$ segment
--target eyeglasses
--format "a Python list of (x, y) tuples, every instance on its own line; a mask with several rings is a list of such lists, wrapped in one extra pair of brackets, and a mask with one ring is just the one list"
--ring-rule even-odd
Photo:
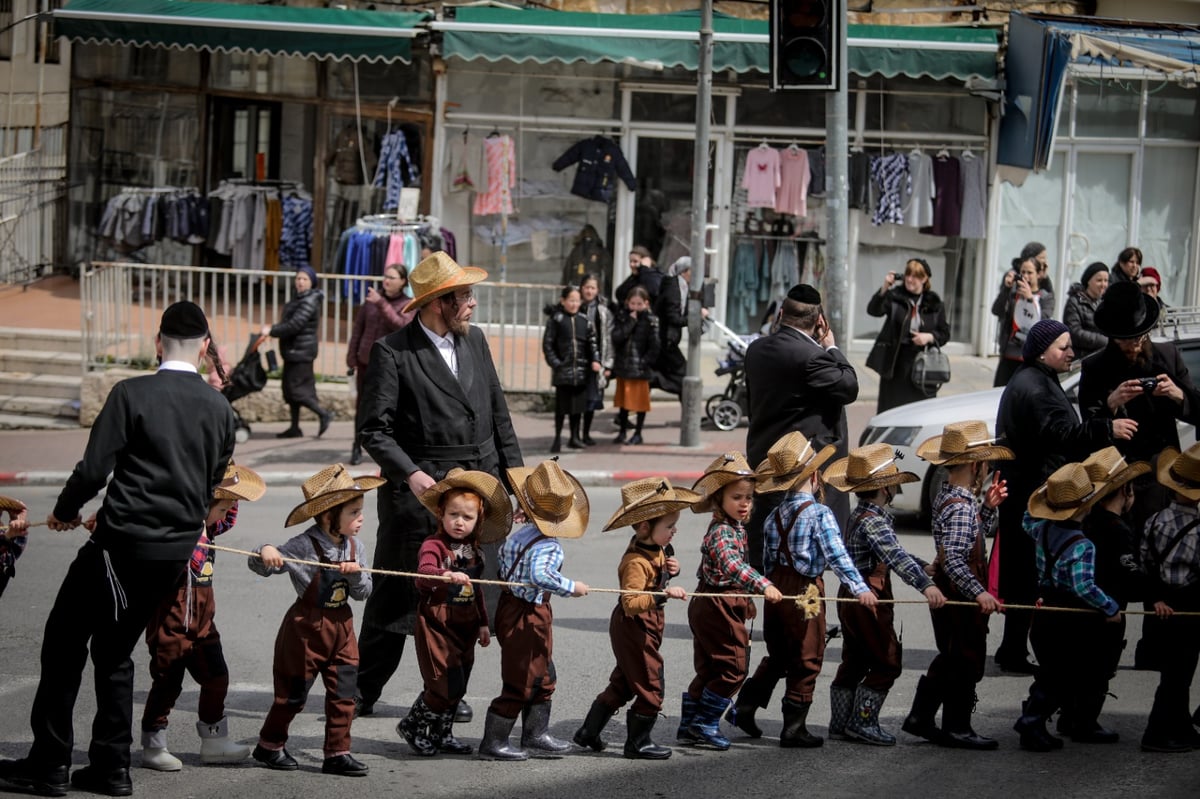
[(456, 292), (450, 295), (454, 304), (458, 305), (470, 303), (476, 296), (472, 288), (465, 291)]

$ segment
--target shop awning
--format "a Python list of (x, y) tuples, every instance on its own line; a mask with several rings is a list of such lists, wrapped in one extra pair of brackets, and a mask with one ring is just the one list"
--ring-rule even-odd
[(54, 33), (78, 42), (218, 51), (252, 52), (305, 57), (378, 61), (411, 61), (411, 39), (424, 30), (416, 27), (431, 17), (429, 13), (363, 11), (326, 8), (306, 8), (172, 0), (71, 0), (64, 8), (54, 11)]
[[(697, 68), (699, 16), (696, 12), (642, 15), (559, 12), (545, 10), (459, 7), (454, 20), (434, 21), (429, 27), (443, 32), (443, 53), (466, 60), (557, 62), (609, 62), (693, 69)], [(998, 42), (996, 33), (990, 30), (899, 26), (849, 25), (849, 72), (862, 76), (875, 75), (967, 79), (971, 77), (995, 78)], [(713, 66), (715, 71), (769, 72), (769, 27), (767, 21), (739, 19), (718, 14), (714, 20)]]

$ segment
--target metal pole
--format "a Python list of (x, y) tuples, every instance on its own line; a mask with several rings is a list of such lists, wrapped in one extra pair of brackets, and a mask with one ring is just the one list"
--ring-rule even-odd
[(696, 447), (700, 445), (700, 428), (703, 384), (700, 375), (701, 345), (701, 324), (699, 296), (706, 272), (706, 237), (708, 217), (709, 147), (712, 82), (713, 0), (702, 0), (698, 66), (698, 80), (691, 222), (692, 230), (691, 252), (692, 266), (689, 297), (687, 301), (688, 335), (687, 367), (681, 394), (680, 446)]
[(849, 140), (848, 129), (847, 18), (843, 4), (837, 3), (834, 11), (838, 25), (835, 46), (838, 50), (836, 84), (836, 90), (828, 93), (826, 99), (827, 172), (826, 176), (828, 227), (827, 231), (825, 292), (823, 297), (826, 316), (836, 340), (842, 347), (846, 347), (848, 272), (847, 267), (849, 238), (848, 185), (848, 162)]

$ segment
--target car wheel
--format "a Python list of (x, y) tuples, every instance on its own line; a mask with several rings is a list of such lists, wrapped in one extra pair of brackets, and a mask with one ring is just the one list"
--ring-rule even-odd
[(723, 431), (733, 430), (739, 425), (742, 415), (740, 406), (732, 400), (721, 400), (715, 407), (711, 416), (714, 426)]

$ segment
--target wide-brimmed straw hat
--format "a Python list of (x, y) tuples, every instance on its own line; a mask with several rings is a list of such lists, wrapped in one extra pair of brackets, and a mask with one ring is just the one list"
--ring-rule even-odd
[(1082, 463), (1093, 483), (1102, 483), (1097, 502), (1136, 478), (1149, 472), (1152, 468), (1148, 462), (1142, 461), (1129, 464), (1115, 446), (1110, 446), (1092, 453)]
[(414, 298), (405, 306), (405, 313), (418, 310), (431, 300), (462, 287), (468, 287), (484, 280), (489, 276), (485, 270), (475, 267), (462, 267), (444, 252), (438, 251), (423, 259), (409, 275), (409, 284)]
[(1066, 520), (1097, 502), (1103, 483), (1093, 482), (1082, 463), (1068, 463), (1058, 469), (1049, 476), (1046, 482), (1031, 495), (1027, 506), (1029, 514), (1035, 518), (1051, 520)]
[(728, 452), (715, 459), (705, 470), (703, 474), (692, 487), (692, 491), (701, 496), (692, 506), (694, 513), (700, 513), (713, 510), (712, 496), (727, 484), (740, 480), (755, 480), (755, 473), (750, 467), (744, 455), (739, 452)]
[(265, 494), (266, 488), (265, 483), (260, 475), (247, 467), (230, 463), (227, 467), (223, 480), (217, 486), (214, 491), (213, 498), (217, 500), (241, 500), (254, 501), (260, 498)]
[(513, 488), (518, 503), (529, 520), (545, 535), (557, 538), (577, 538), (584, 534), (589, 520), (590, 508), (588, 497), (579, 481), (552, 459), (541, 463), (536, 467), (514, 467), (507, 469), (506, 473)]
[(1153, 329), (1158, 322), (1161, 310), (1157, 300), (1142, 292), (1136, 281), (1120, 281), (1109, 285), (1094, 313), (1094, 325), (1107, 337), (1119, 339), (1131, 339), (1138, 338)]
[(1010, 460), (1014, 458), (1012, 450), (1006, 447), (995, 445), (996, 438), (992, 437), (985, 422), (976, 420), (951, 423), (945, 426), (942, 435), (933, 437), (919, 445), (916, 452), (917, 456), (935, 465), (957, 465), (981, 461)]
[(27, 508), (23, 503), (16, 499), (5, 496), (0, 496), (0, 512), (10, 512), (17, 513)]
[(1200, 499), (1200, 442), (1181, 452), (1172, 447), (1165, 448), (1160, 455), (1157, 464), (1157, 478), (1159, 483), (1192, 500)]
[(667, 477), (647, 477), (625, 484), (621, 490), (621, 506), (603, 528), (604, 531), (635, 525), (641, 522), (656, 519), (691, 506), (702, 498), (699, 494), (687, 489), (672, 486)]
[(500, 541), (509, 534), (512, 524), (512, 508), (507, 491), (499, 480), (486, 472), (454, 468), (449, 471), (444, 479), (427, 489), (418, 498), (422, 505), (436, 515), (442, 498), (448, 491), (455, 489), (469, 490), (483, 499), (483, 514), (477, 522), (475, 533), (480, 544), (485, 544)]
[(920, 481), (919, 477), (913, 472), (901, 472), (896, 465), (897, 459), (902, 458), (903, 454), (889, 445), (881, 443), (861, 447), (851, 451), (848, 456), (832, 463), (822, 475), (827, 484), (843, 492), (875, 491), (886, 487)]
[(387, 482), (384, 478), (370, 475), (350, 476), (343, 464), (338, 463), (323, 469), (305, 481), (301, 488), (306, 500), (292, 510), (285, 522), (286, 528), (314, 517), (327, 510), (337, 506), (378, 487)]
[(818, 451), (810, 440), (800, 432), (794, 431), (786, 434), (774, 443), (769, 450), (766, 457), (756, 468), (756, 493), (769, 493), (786, 490), (805, 481), (836, 452), (836, 447), (831, 444)]

